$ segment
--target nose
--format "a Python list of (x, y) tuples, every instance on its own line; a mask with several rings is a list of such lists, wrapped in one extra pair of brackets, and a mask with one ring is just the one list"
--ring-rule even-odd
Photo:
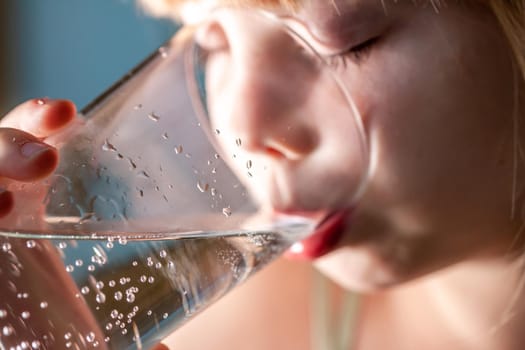
[(201, 35), (204, 49), (208, 51), (206, 63), (206, 87), (208, 98), (208, 108), (212, 122), (217, 129), (241, 140), (244, 148), (251, 151), (289, 159), (299, 159), (306, 156), (316, 148), (319, 140), (314, 122), (315, 118), (309, 118), (311, 111), (307, 106), (318, 72), (317, 64), (282, 26), (260, 15), (241, 13), (231, 10), (220, 14), (207, 24)]

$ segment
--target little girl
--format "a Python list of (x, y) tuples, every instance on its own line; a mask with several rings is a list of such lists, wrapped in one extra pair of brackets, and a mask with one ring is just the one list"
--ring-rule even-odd
[[(278, 212), (326, 218), (309, 238), (293, 247), (289, 255), (312, 261), (319, 270), (344, 288), (362, 294), (352, 349), (522, 349), (525, 339), (521, 327), (525, 320), (522, 226), (523, 193), (525, 177), (521, 141), (525, 135), (521, 112), (524, 69), (525, 1), (372, 1), (368, 0), (236, 1), (232, 4), (215, 1), (144, 0), (154, 11), (197, 26), (196, 41), (206, 52), (206, 84), (211, 121), (222, 131), (243, 138), (241, 157), (264, 165), (264, 175), (255, 184), (238, 168), (253, 196), (260, 202)], [(17, 181), (45, 176), (56, 166), (56, 152), (33, 135), (43, 137), (72, 120), (74, 109), (67, 101), (53, 101), (42, 106), (31, 100), (10, 113), (2, 122), (0, 174)], [(297, 58), (303, 48), (267, 22), (257, 20), (260, 7), (298, 35), (320, 57), (322, 68)], [(350, 113), (344, 113), (326, 82), (328, 70), (346, 91), (352, 106)], [(17, 196), (4, 191), (0, 197), (1, 212), (7, 213)], [(9, 142), (15, 134), (20, 142)]]

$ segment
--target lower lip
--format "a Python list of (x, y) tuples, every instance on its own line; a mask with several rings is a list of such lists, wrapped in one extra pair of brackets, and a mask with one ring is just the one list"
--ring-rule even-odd
[(312, 234), (302, 241), (293, 244), (286, 254), (286, 257), (293, 259), (310, 260), (318, 258), (332, 250), (341, 238), (345, 229), (350, 210), (345, 210), (332, 213), (324, 220), (320, 223)]

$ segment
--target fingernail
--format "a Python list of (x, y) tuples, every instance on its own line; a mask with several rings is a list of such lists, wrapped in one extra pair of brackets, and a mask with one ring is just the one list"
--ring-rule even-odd
[(23, 156), (27, 158), (32, 158), (50, 149), (51, 149), (51, 147), (45, 144), (36, 142), (29, 142), (24, 144), (23, 144), (20, 149)]

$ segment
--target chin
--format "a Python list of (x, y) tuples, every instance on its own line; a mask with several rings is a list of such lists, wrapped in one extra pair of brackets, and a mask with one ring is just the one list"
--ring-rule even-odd
[(366, 249), (361, 249), (353, 248), (340, 248), (315, 260), (314, 265), (320, 272), (345, 289), (356, 292), (363, 293), (371, 293), (385, 290), (401, 284), (405, 282), (409, 279), (406, 275), (402, 276), (395, 272), (393, 268), (385, 264), (378, 259)]

